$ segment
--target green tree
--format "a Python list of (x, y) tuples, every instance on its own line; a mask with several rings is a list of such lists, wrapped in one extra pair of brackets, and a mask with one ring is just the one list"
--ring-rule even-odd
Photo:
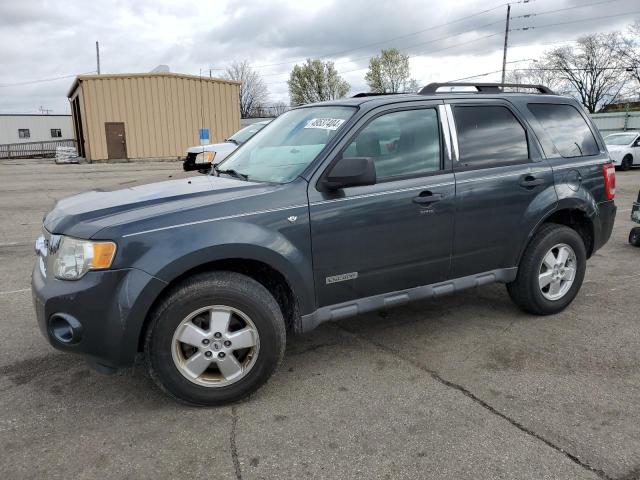
[(320, 60), (307, 59), (306, 63), (301, 66), (295, 65), (291, 72), (288, 84), (290, 98), (293, 105), (299, 105), (321, 101), (337, 99), (346, 96), (350, 89), (350, 84), (340, 77), (334, 66), (333, 62), (323, 62)]
[(417, 81), (410, 78), (409, 56), (394, 48), (390, 48), (381, 50), (381, 54), (370, 59), (369, 68), (365, 76), (365, 79), (371, 91), (377, 93), (392, 93), (413, 92), (417, 87)]

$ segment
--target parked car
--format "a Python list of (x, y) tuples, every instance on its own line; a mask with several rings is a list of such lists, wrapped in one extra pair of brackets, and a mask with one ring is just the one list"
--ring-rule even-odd
[[(633, 205), (631, 215), (631, 220), (636, 223), (640, 223), (640, 192), (639, 192), (637, 200)], [(640, 247), (640, 227), (634, 227), (630, 232), (629, 239), (629, 243), (635, 246)]]
[(615, 216), (615, 171), (599, 132), (574, 99), (556, 95), (544, 86), (528, 86), (537, 93), (506, 93), (497, 84), (474, 84), (477, 93), (456, 93), (450, 84), (430, 84), (418, 94), (364, 95), (300, 107), (285, 113), (206, 176), (162, 182), (113, 192), (93, 191), (63, 199), (45, 216), (42, 236), (36, 241), (37, 260), (31, 280), (39, 328), (55, 348), (85, 355), (93, 366), (104, 371), (130, 366), (139, 352), (144, 352), (151, 377), (169, 395), (194, 405), (216, 405), (237, 400), (258, 389), (274, 372), (284, 354), (287, 334), (310, 331), (324, 322), (346, 318), (366, 312), (496, 282), (506, 284), (509, 296), (523, 311), (543, 316), (563, 311), (575, 298), (583, 281), (588, 259), (610, 239)]
[(267, 125), (272, 120), (267, 120), (254, 123), (243, 128), (221, 143), (211, 144), (191, 147), (187, 150), (186, 157), (183, 163), (183, 170), (188, 171), (201, 170), (205, 173), (208, 173), (214, 161), (218, 163), (225, 159), (227, 156)]
[(610, 156), (616, 167), (623, 171), (628, 171), (633, 165), (640, 165), (640, 132), (630, 131), (628, 132), (611, 134), (605, 137), (604, 140), (609, 152)]

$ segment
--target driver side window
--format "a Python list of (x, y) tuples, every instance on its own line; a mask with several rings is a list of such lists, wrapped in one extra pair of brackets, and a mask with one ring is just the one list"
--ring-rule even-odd
[(441, 160), (438, 118), (435, 109), (429, 108), (388, 113), (374, 119), (360, 132), (342, 154), (343, 158), (358, 157), (371, 157), (375, 163), (377, 179), (382, 180), (409, 175), (419, 175), (437, 171), (441, 169)]

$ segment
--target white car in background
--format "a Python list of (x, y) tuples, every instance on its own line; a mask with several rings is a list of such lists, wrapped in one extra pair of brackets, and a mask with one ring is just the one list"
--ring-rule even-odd
[(634, 131), (611, 134), (605, 137), (604, 140), (614, 165), (624, 171), (635, 165), (640, 165), (640, 132)]
[(248, 126), (243, 128), (221, 143), (212, 144), (190, 147), (187, 151), (186, 159), (183, 163), (183, 167), (185, 171), (200, 170), (208, 170), (214, 162), (219, 163), (242, 144), (248, 140), (268, 124), (272, 120), (267, 120), (254, 123)]

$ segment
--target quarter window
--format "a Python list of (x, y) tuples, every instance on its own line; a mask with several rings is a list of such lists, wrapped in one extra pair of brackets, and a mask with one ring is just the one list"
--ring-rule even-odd
[(460, 155), (458, 169), (470, 169), (485, 168), (527, 162), (529, 157), (526, 133), (523, 127), (508, 108), (501, 106), (454, 106), (453, 111), (457, 132)]
[(546, 154), (550, 156), (556, 153), (566, 158), (597, 155), (600, 151), (592, 132), (585, 120), (576, 108), (571, 105), (564, 104), (530, 103), (527, 107), (540, 123), (551, 139), (551, 143), (543, 140), (543, 147)]
[(343, 153), (343, 158), (360, 157), (371, 157), (374, 161), (378, 180), (408, 175), (420, 175), (440, 170), (441, 165), (439, 132), (437, 112), (433, 109), (417, 109), (419, 110), (402, 111), (385, 114), (371, 121), (355, 138)]
[(19, 138), (30, 138), (30, 130), (28, 129), (18, 129), (18, 134)]

